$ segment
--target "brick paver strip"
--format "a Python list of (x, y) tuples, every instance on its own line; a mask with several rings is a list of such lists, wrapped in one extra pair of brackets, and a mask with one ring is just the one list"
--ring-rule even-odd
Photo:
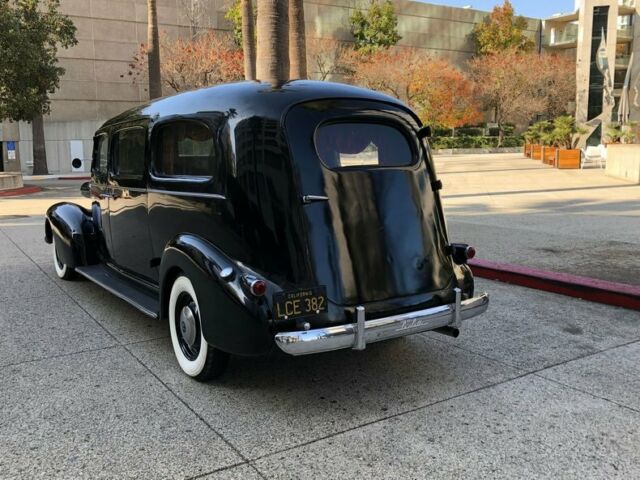
[(25, 186), (20, 188), (14, 189), (4, 190), (0, 191), (0, 197), (11, 196), (17, 196), (30, 194), (39, 192), (43, 189), (37, 186)]
[(548, 271), (519, 265), (515, 265), (479, 259), (473, 259), (468, 262), (476, 276), (569, 296), (575, 297), (594, 302), (617, 306), (640, 311), (640, 286), (619, 283), (564, 273)]

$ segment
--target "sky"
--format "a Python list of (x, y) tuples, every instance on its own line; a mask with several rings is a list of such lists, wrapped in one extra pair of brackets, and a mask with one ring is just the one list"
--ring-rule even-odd
[[(555, 13), (564, 12), (570, 12), (574, 10), (574, 0), (510, 0), (515, 10), (516, 14), (536, 18), (544, 18), (549, 17)], [(422, 0), (426, 3), (438, 4), (461, 7), (470, 5), (473, 9), (489, 11), (497, 4), (501, 5), (504, 0)]]

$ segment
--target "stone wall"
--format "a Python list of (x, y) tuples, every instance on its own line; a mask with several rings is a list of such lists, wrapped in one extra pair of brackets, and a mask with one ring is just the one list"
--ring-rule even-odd
[(607, 156), (605, 173), (610, 176), (626, 180), (640, 185), (640, 144), (610, 144), (607, 148)]

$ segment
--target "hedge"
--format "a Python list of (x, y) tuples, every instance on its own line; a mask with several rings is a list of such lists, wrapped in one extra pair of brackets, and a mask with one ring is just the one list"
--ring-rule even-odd
[[(454, 136), (484, 136), (486, 132), (488, 137), (497, 137), (499, 134), (499, 128), (492, 128), (486, 129), (484, 125), (478, 126), (465, 126), (456, 128)], [(449, 128), (441, 128), (437, 127), (433, 129), (433, 137), (450, 137), (453, 131)], [(515, 129), (514, 125), (508, 124), (504, 126), (505, 136), (512, 136)]]
[[(447, 149), (462, 148), (466, 149), (473, 148), (497, 148), (498, 141), (498, 137), (474, 136), (461, 136), (459, 137), (434, 137), (430, 139), (431, 147), (435, 149)], [(503, 140), (502, 147), (519, 147), (524, 144), (524, 140), (522, 136), (506, 136)]]

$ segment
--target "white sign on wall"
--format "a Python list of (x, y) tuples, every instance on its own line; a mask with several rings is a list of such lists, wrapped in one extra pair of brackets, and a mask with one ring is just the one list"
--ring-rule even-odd
[(7, 144), (7, 156), (8, 160), (15, 160), (16, 158), (16, 142), (14, 141), (8, 141)]

